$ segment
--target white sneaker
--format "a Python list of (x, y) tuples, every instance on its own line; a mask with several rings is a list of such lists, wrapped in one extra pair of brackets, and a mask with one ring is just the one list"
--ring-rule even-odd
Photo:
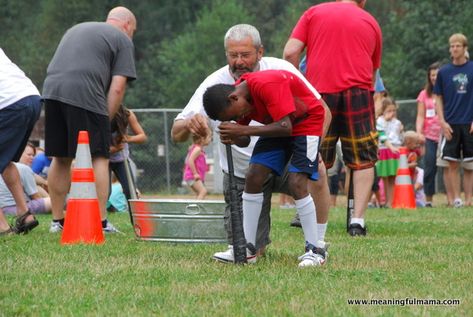
[(322, 241), (318, 241), (317, 244), (321, 247), (316, 247), (311, 244), (306, 245), (306, 253), (299, 257), (298, 259), (300, 262), (298, 266), (300, 267), (315, 266), (321, 266), (325, 264), (328, 258), (328, 254), (327, 250), (329, 245)]
[(454, 208), (459, 208), (463, 207), (463, 200), (462, 202), (461, 198), (456, 198), (454, 201), (453, 206), (454, 204)]
[[(228, 249), (225, 251), (220, 252), (216, 252), (213, 256), (213, 259), (223, 263), (234, 263), (234, 256), (233, 247), (232, 245), (228, 245)], [(247, 263), (251, 264), (256, 263), (256, 258), (257, 260), (256, 254), (252, 254), (252, 253), (247, 247), (246, 252), (247, 250)]]
[(107, 221), (107, 226), (103, 228), (102, 229), (104, 233), (121, 233), (117, 228), (113, 226), (113, 224), (109, 221)]
[(60, 222), (58, 222), (52, 221), (50, 225), (50, 227), (49, 232), (52, 233), (57, 233), (62, 231), (63, 229), (63, 227)]

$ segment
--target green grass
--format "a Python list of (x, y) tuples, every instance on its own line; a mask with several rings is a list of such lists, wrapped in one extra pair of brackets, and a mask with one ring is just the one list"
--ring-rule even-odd
[[(59, 243), (60, 235), (48, 233), (50, 216), (39, 216), (40, 226), (28, 235), (0, 238), (0, 316), (105, 316), (317, 316), (471, 316), (473, 283), (473, 208), (453, 209), (440, 208), (396, 211), (381, 209), (370, 209), (367, 219), (369, 234), (364, 238), (351, 238), (345, 232), (345, 209), (337, 208), (331, 211), (329, 227), (326, 240), (331, 243), (329, 261), (324, 267), (297, 269), (297, 256), (301, 255), (303, 238), (301, 230), (287, 226), (294, 212), (273, 209), (272, 243), (266, 255), (256, 265), (240, 266), (219, 264), (211, 260), (211, 254), (227, 247), (222, 244), (177, 244), (135, 241), (126, 213), (110, 215), (110, 220), (126, 234), (106, 235), (106, 243), (101, 246), (79, 245), (63, 246)], [(448, 306), (409, 305), (403, 306), (356, 306), (347, 304), (347, 299), (460, 299), (460, 305)]]

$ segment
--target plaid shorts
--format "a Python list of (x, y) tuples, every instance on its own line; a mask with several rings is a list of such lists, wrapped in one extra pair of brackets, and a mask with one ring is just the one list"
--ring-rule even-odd
[(374, 166), (377, 160), (378, 145), (377, 142), (377, 134), (374, 115), (374, 104), (372, 92), (355, 87), (338, 93), (328, 94), (322, 94), (322, 97), (327, 104), (331, 111), (332, 119), (328, 132), (321, 145), (320, 152), (327, 168), (330, 168), (334, 163), (336, 155), (336, 143), (340, 137), (342, 147), (343, 159), (345, 163), (350, 169), (359, 170), (370, 168)]

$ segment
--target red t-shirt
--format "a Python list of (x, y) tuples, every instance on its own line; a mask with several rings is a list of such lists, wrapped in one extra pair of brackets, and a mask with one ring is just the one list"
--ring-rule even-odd
[[(418, 161), (418, 157), (420, 157), (421, 153), (419, 149), (413, 149), (415, 150), (408, 149), (407, 160), (408, 160), (408, 164), (413, 163)], [(411, 167), (410, 169), (409, 167), (411, 178), (413, 180), (413, 184), (415, 180), (415, 175), (416, 169), (415, 167)]]
[(323, 131), (323, 125), (325, 110), (321, 103), (303, 81), (297, 76), (290, 72), (282, 70), (268, 70), (244, 74), (236, 83), (236, 85), (246, 80), (252, 99), (251, 104), (255, 107), (254, 111), (248, 116), (238, 121), (238, 123), (247, 125), (252, 119), (263, 124), (267, 124), (281, 120), (285, 116), (290, 115), (293, 127), (292, 134), (294, 136), (306, 135), (321, 136)]
[(381, 67), (382, 35), (378, 22), (370, 14), (353, 3), (330, 2), (312, 6), (303, 14), (293, 30), (291, 37), (301, 41), (307, 46), (307, 67), (306, 76), (310, 83), (321, 93), (334, 93), (346, 90), (352, 87), (356, 87), (373, 90), (373, 71)]

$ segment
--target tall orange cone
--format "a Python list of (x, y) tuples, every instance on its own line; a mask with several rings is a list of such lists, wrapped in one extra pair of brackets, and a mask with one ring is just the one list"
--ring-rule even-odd
[(61, 240), (61, 244), (75, 244), (79, 243), (92, 244), (101, 244), (105, 241), (102, 229), (100, 212), (96, 189), (94, 172), (92, 167), (92, 163), (89, 145), (88, 131), (80, 131), (79, 135), (74, 167), (72, 170), (71, 184), (63, 232)]
[(394, 191), (393, 198), (392, 208), (399, 209), (416, 209), (415, 194), (409, 169), (407, 156), (408, 152), (407, 148), (401, 146), (400, 151), (399, 166), (397, 171), (397, 175), (395, 179)]

